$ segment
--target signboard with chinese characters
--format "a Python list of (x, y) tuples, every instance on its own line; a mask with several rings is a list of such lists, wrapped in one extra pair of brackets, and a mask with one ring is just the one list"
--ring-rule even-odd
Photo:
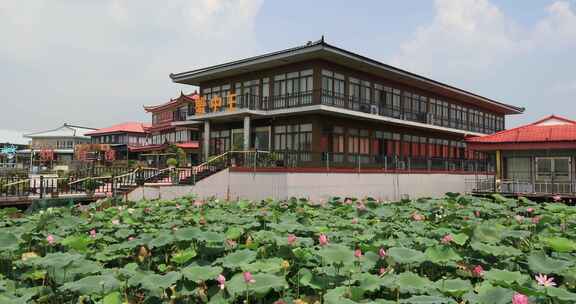
[(204, 96), (199, 96), (195, 101), (195, 115), (202, 115), (207, 113), (207, 108), (212, 112), (218, 112), (222, 111), (223, 107), (226, 107), (225, 111), (231, 112), (236, 110), (237, 103), (236, 98), (236, 94), (232, 93), (228, 93), (226, 99), (226, 103), (224, 104), (222, 97), (217, 95), (212, 98), (209, 102)]

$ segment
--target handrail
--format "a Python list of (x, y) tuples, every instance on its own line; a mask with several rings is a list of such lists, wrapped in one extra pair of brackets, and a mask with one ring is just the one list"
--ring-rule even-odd
[(21, 180), (14, 182), (6, 184), (0, 185), (0, 186), (5, 187), (7, 187), (17, 185), (21, 183), (24, 183), (29, 181), (31, 179), (24, 179), (26, 180)]

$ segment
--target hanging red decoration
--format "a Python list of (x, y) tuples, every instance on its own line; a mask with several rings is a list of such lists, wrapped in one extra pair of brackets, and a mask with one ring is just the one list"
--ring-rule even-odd
[(105, 159), (108, 161), (114, 161), (116, 159), (116, 155), (115, 150), (110, 149), (105, 152)]
[(42, 162), (46, 162), (54, 160), (54, 151), (51, 149), (42, 149), (39, 154), (40, 158), (40, 159)]

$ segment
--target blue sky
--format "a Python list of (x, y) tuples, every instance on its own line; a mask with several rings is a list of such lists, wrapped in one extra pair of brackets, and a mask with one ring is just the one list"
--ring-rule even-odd
[(122, 121), (149, 120), (141, 106), (161, 103), (191, 88), (170, 83), (169, 74), (295, 46), (325, 36), (329, 43), (488, 97), (528, 108), (526, 114), (510, 118), (507, 125), (512, 126), (554, 113), (576, 119), (576, 59), (576, 0), (533, 0), (529, 1), (463, 0), (346, 1), (174, 0), (160, 4), (153, 0), (28, 0), (0, 0), (0, 105), (0, 129), (30, 131), (53, 128), (65, 122), (97, 127), (103, 127)]

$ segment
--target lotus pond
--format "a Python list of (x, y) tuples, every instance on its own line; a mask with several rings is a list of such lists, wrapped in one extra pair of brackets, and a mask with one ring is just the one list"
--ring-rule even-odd
[(297, 303), (516, 303), (576, 303), (576, 209), (572, 207), (556, 203), (537, 204), (526, 199), (478, 198), (453, 194), (441, 199), (422, 199), (395, 203), (335, 198), (325, 202), (311, 202), (299, 199), (284, 201), (203, 201), (186, 198), (170, 201), (145, 201), (124, 203), (107, 200), (90, 205), (53, 208), (27, 215), (8, 209), (0, 210), (0, 303)]

